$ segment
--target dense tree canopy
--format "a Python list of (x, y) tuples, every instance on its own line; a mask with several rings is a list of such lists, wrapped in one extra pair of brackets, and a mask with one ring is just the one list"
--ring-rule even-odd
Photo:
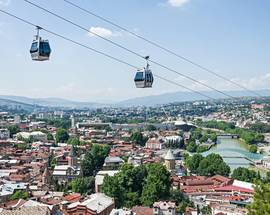
[(81, 164), (82, 172), (84, 177), (89, 176), (93, 176), (95, 172), (99, 170), (102, 166), (106, 157), (107, 157), (110, 150), (110, 147), (106, 145), (105, 146), (96, 144), (94, 144), (91, 149), (90, 151), (87, 151)]
[(230, 123), (222, 121), (218, 121), (212, 120), (206, 122), (200, 121), (202, 120), (197, 120), (196, 123), (197, 125), (202, 126), (208, 128), (212, 128), (221, 130), (234, 129), (235, 127), (236, 126), (232, 123)]
[(197, 147), (198, 147), (194, 141), (189, 142), (186, 146), (187, 151), (188, 151), (192, 153), (196, 152), (197, 151)]
[(56, 133), (56, 137), (55, 135), (56, 141), (58, 143), (66, 143), (68, 141), (69, 137), (68, 131), (66, 129), (60, 128), (59, 128)]
[(256, 145), (251, 145), (249, 149), (250, 152), (253, 153), (257, 153), (257, 151), (258, 149)]
[(253, 202), (249, 208), (249, 212), (248, 215), (269, 215), (270, 213), (270, 184), (266, 184), (260, 183), (255, 188), (255, 193), (254, 197)]
[(75, 137), (71, 137), (73, 138), (69, 138), (67, 142), (67, 144), (76, 146), (80, 145), (80, 141), (79, 138)]
[(167, 199), (170, 195), (170, 174), (165, 167), (161, 164), (152, 164), (142, 165), (138, 167), (135, 167), (129, 164), (124, 164), (119, 173), (112, 177), (105, 177), (102, 189), (105, 194), (114, 198), (115, 198), (117, 207), (130, 207), (141, 204), (146, 206), (150, 206), (156, 201), (160, 199)]
[(130, 140), (134, 142), (139, 145), (144, 146), (145, 146), (146, 141), (147, 143), (148, 138), (143, 136), (143, 134), (139, 131), (133, 133), (132, 134), (130, 138)]
[(186, 162), (185, 160), (186, 164), (191, 172), (193, 173), (197, 173), (197, 171), (199, 167), (200, 163), (204, 158), (201, 154), (194, 154), (193, 156), (189, 156), (186, 160)]
[(235, 169), (234, 170), (231, 177), (238, 180), (254, 183), (253, 182), (256, 180), (260, 180), (261, 178), (259, 173), (254, 171), (255, 170), (250, 170), (246, 168), (242, 167), (239, 167)]
[(184, 140), (182, 139), (180, 140), (170, 140), (165, 143), (166, 148), (170, 148), (175, 149), (184, 148), (185, 144), (184, 145)]
[(237, 129), (233, 123), (230, 123), (221, 121), (217, 121), (213, 120), (205, 122), (204, 122), (200, 120), (196, 121), (197, 125), (204, 127), (218, 129), (224, 131), (228, 133), (235, 134), (239, 135), (246, 143), (251, 144), (255, 144), (264, 141), (264, 137), (262, 134), (258, 133), (258, 131), (259, 129), (252, 130), (254, 129), (254, 125), (253, 128), (251, 125), (250, 129), (238, 128)]
[(8, 129), (10, 133), (10, 137), (14, 137), (12, 136), (18, 133), (19, 131), (20, 133), (20, 128), (16, 125), (11, 125), (7, 127), (9, 128)]
[(51, 133), (47, 133), (47, 140), (49, 141), (53, 141), (54, 139), (53, 135)]
[(250, 129), (259, 133), (269, 133), (270, 131), (270, 125), (268, 125), (264, 123), (255, 123), (250, 125)]
[(17, 191), (13, 194), (12, 195), (10, 198), (10, 200), (15, 200), (22, 199), (27, 200), (29, 197), (29, 193), (25, 191), (17, 190), (19, 191)]
[(211, 153), (213, 154), (210, 154), (205, 157), (199, 154), (196, 154), (187, 158), (186, 161), (186, 163), (190, 171), (197, 174), (207, 176), (212, 176), (218, 174), (218, 175), (229, 176), (230, 172), (230, 167), (225, 163), (220, 155)]
[(212, 176), (218, 174), (218, 175), (229, 176), (230, 172), (230, 167), (225, 163), (220, 155), (211, 153), (213, 154), (211, 154), (207, 155), (200, 163), (198, 168), (197, 171), (199, 175)]
[(71, 125), (71, 120), (68, 118), (56, 118), (52, 119), (43, 119), (43, 121), (45, 121), (48, 125), (53, 126), (57, 128), (60, 128), (69, 129)]
[(146, 126), (146, 130), (149, 131), (156, 131), (157, 129), (154, 125), (150, 124)]
[(71, 184), (71, 188), (73, 192), (79, 193), (83, 195), (84, 194), (90, 194), (94, 191), (94, 187), (95, 179), (94, 177), (85, 177), (83, 178), (77, 178), (73, 180), (72, 180)]

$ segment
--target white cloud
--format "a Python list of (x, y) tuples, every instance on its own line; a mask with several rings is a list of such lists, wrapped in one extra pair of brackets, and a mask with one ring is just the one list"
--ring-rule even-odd
[(6, 7), (10, 5), (11, 1), (12, 0), (0, 0), (0, 7)]
[(180, 7), (189, 2), (191, 0), (168, 0), (169, 5), (171, 5), (173, 7)]
[(91, 27), (89, 31), (90, 31), (89, 34), (89, 36), (94, 37), (96, 36), (90, 33), (91, 32), (98, 35), (106, 38), (113, 37), (121, 36), (123, 35), (119, 32), (114, 32), (108, 29), (101, 27)]

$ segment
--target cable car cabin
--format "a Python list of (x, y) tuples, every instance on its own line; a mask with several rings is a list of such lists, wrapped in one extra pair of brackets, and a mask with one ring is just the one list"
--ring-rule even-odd
[(138, 71), (136, 74), (135, 79), (134, 77), (135, 84), (137, 88), (151, 88), (154, 80), (151, 70), (147, 69), (142, 70), (144, 71)]
[(31, 47), (30, 52), (32, 59), (32, 60), (37, 61), (44, 61), (49, 60), (50, 55), (51, 53), (51, 49), (48, 40), (42, 40), (41, 37), (38, 37), (38, 39), (34, 40)]

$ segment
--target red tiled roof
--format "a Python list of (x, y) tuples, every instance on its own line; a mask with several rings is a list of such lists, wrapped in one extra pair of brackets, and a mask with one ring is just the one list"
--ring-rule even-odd
[(152, 208), (139, 206), (136, 206), (132, 208), (132, 211), (136, 213), (136, 215), (153, 215), (153, 211)]
[(75, 194), (70, 194), (64, 197), (65, 200), (70, 202), (74, 201), (75, 202), (80, 200), (81, 196), (79, 193), (73, 193)]
[(215, 191), (231, 191), (229, 192), (233, 191), (247, 193), (254, 193), (254, 191), (250, 189), (240, 187), (231, 185), (227, 186), (221, 187), (218, 188), (215, 188)]

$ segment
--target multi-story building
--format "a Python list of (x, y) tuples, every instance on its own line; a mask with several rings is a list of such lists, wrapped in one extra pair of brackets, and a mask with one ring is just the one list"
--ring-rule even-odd
[(64, 214), (69, 215), (109, 215), (110, 213), (114, 208), (115, 207), (114, 200), (111, 198), (102, 193), (95, 193), (90, 196), (90, 198), (82, 202), (75, 202), (67, 206), (67, 207)]
[(161, 138), (153, 138), (149, 139), (146, 143), (146, 148), (150, 149), (159, 150), (164, 149), (165, 147), (165, 141)]
[(5, 140), (9, 138), (10, 137), (10, 133), (8, 129), (0, 129), (0, 140)]
[(161, 202), (155, 202), (153, 205), (153, 215), (175, 215), (176, 213), (176, 204), (173, 202), (167, 201), (169, 202), (165, 201), (167, 202), (159, 201)]

